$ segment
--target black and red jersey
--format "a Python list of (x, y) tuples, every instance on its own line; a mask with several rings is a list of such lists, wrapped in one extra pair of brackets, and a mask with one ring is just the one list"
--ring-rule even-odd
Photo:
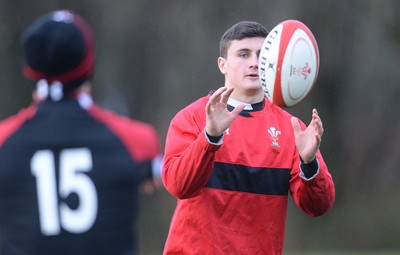
[(138, 184), (151, 172), (151, 162), (159, 153), (159, 136), (150, 125), (120, 116), (92, 104), (82, 107), (77, 99), (64, 99), (58, 102), (46, 101), (32, 105), (0, 123), (0, 248), (4, 254), (28, 255), (58, 255), (69, 254), (80, 255), (95, 254), (120, 255), (135, 254), (136, 250), (135, 218), (138, 205)]
[[(334, 183), (320, 152), (317, 153), (318, 172), (311, 178), (304, 178), (300, 169), (300, 158), (296, 148), (290, 114), (264, 99), (259, 110), (244, 110), (224, 133), (222, 144), (214, 144), (209, 142), (204, 131), (206, 122), (205, 107), (209, 97), (203, 97), (179, 112), (172, 120), (167, 135), (162, 176), (166, 189), (178, 199), (163, 254), (268, 254), (273, 255), (282, 254), (288, 198), (290, 193), (297, 205), (308, 215), (315, 216), (323, 214), (333, 206), (335, 196)], [(304, 129), (304, 123), (300, 123)], [(228, 109), (233, 107), (228, 105)]]

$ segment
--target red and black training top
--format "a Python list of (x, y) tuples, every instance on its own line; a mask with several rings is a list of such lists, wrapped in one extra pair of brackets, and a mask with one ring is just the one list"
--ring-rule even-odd
[[(270, 102), (266, 99), (250, 109), (242, 112), (224, 133), (222, 144), (210, 143), (205, 134), (206, 117), (205, 108), (210, 96), (206, 96), (199, 99), (182, 110), (172, 119), (167, 135), (162, 176), (163, 182), (168, 191), (178, 199), (163, 254), (264, 254), (273, 255), (282, 254), (288, 201), (288, 195), (291, 195), (296, 205), (309, 216), (318, 216), (324, 214), (333, 206), (335, 198), (335, 190), (332, 178), (320, 152), (316, 156), (317, 171), (313, 177), (305, 178), (296, 146), (290, 114)], [(236, 106), (228, 105), (228, 109)], [(305, 125), (301, 122), (303, 130)]]
[(150, 125), (120, 116), (92, 104), (85, 109), (74, 99), (64, 99), (56, 103), (51, 101), (34, 104), (0, 123), (0, 228), (1, 248), (4, 254), (56, 255), (71, 254), (78, 255), (97, 254), (136, 254), (135, 218), (138, 205), (138, 184), (151, 173), (151, 162), (159, 153), (159, 138), (155, 130)]

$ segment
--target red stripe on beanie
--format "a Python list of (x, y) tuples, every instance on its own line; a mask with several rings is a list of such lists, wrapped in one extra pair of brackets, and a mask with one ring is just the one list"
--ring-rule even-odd
[(49, 75), (43, 72), (38, 71), (34, 69), (26, 63), (25, 63), (23, 67), (23, 74), (28, 78), (37, 81), (41, 79), (45, 79), (50, 83), (57, 80), (64, 84), (83, 78), (91, 76), (93, 74), (95, 62), (95, 51), (93, 33), (91, 29), (87, 23), (81, 18), (77, 15), (73, 14), (73, 23), (77, 27), (83, 38), (85, 44), (86, 54), (82, 62), (77, 66), (71, 70), (61, 74), (53, 75)]

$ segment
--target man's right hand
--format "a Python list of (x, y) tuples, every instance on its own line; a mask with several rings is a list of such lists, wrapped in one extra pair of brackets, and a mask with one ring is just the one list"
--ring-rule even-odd
[(227, 102), (234, 88), (221, 87), (213, 93), (210, 97), (205, 109), (206, 111), (206, 125), (205, 129), (208, 135), (215, 137), (221, 136), (226, 129), (230, 126), (233, 121), (240, 113), (246, 105), (242, 104), (238, 106), (231, 112), (227, 109)]

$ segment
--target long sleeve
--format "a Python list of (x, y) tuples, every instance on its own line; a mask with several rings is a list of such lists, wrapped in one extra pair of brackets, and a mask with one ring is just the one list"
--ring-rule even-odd
[(318, 151), (316, 158), (319, 166), (317, 173), (310, 179), (305, 179), (300, 176), (300, 159), (297, 153), (295, 154), (293, 169), (291, 173), (290, 188), (291, 194), (297, 206), (308, 215), (316, 217), (322, 215), (332, 208), (335, 200), (335, 189), (333, 180), (324, 161), (320, 152)]
[(214, 161), (214, 152), (221, 146), (209, 143), (203, 131), (205, 123), (200, 114), (196, 116), (192, 114), (188, 114), (188, 111), (183, 110), (172, 120), (167, 135), (162, 176), (163, 183), (167, 190), (177, 198), (182, 199), (193, 197), (199, 194), (206, 184), (210, 176)]

